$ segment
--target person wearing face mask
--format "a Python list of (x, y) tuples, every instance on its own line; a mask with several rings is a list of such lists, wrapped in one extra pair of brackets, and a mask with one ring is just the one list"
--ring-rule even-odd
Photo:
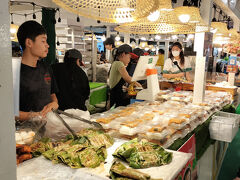
[[(132, 53), (132, 49), (129, 45), (125, 44), (124, 44), (117, 48), (113, 63), (112, 64), (110, 70), (109, 78), (110, 96), (110, 107), (112, 107), (115, 103), (115, 107), (121, 106), (125, 106), (129, 104), (130, 104), (130, 100), (127, 96), (127, 92), (123, 92), (123, 85), (126, 83), (130, 84), (131, 82), (132, 84), (132, 79), (129, 75), (126, 69), (126, 67), (130, 61), (132, 54), (133, 56), (135, 55)], [(141, 86), (140, 84), (136, 82), (136, 86)]]
[(172, 46), (169, 56), (169, 58), (165, 61), (163, 71), (163, 77), (166, 78), (170, 79), (173, 78), (185, 78), (188, 80), (190, 80), (190, 76), (189, 72), (192, 70), (190, 62), (188, 58), (184, 57), (183, 52), (182, 46), (179, 42), (175, 42)]

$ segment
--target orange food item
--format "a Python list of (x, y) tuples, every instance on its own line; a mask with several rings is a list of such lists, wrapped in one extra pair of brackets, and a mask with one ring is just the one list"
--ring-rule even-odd
[(153, 110), (153, 112), (155, 112), (159, 114), (159, 115), (163, 115), (165, 113), (163, 111)]
[(156, 116), (153, 114), (147, 113), (143, 115), (142, 118), (142, 119), (147, 121), (151, 120)]
[(110, 118), (100, 118), (96, 120), (96, 122), (101, 123), (107, 124), (113, 120)]
[(139, 125), (142, 121), (141, 119), (136, 119), (133, 121), (126, 121), (120, 124), (131, 128), (133, 128)]
[(16, 144), (16, 149), (18, 149), (24, 147), (24, 145), (22, 144)]
[(159, 132), (159, 133), (163, 131), (163, 130), (167, 128), (165, 127), (160, 126), (162, 125), (157, 125), (155, 126), (154, 126), (150, 129), (147, 131), (154, 133)]
[(96, 122), (101, 123), (107, 124), (111, 122), (113, 120), (119, 117), (123, 117), (131, 115), (135, 110), (135, 108), (133, 107), (128, 107), (124, 109), (117, 113), (113, 114), (108, 117), (104, 118), (100, 118), (96, 120)]
[(191, 115), (189, 114), (179, 114), (179, 116), (182, 116), (187, 118), (191, 118)]
[(19, 155), (20, 154), (29, 153), (31, 152), (31, 147), (27, 146), (24, 146), (18, 150)]
[(199, 103), (200, 106), (208, 106), (208, 104), (206, 103)]
[(20, 156), (19, 157), (17, 161), (17, 163), (20, 163), (24, 161), (32, 158), (32, 155), (30, 154), (24, 154)]
[(168, 124), (170, 125), (172, 123), (180, 124), (186, 121), (184, 120), (186, 119), (171, 118), (173, 119), (170, 119)]

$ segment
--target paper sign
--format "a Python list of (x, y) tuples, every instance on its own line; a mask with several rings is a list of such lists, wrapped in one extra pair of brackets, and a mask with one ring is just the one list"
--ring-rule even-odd
[(228, 65), (236, 65), (237, 57), (235, 56), (230, 56), (229, 58)]

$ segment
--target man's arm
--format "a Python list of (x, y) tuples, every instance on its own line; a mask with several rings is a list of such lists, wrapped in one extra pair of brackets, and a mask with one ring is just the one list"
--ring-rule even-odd
[(58, 101), (55, 93), (51, 94), (51, 96), (52, 102), (48, 104), (45, 106), (44, 107), (42, 111), (40, 113), (44, 118), (48, 112), (52, 111), (52, 109), (58, 109), (59, 105), (58, 106)]

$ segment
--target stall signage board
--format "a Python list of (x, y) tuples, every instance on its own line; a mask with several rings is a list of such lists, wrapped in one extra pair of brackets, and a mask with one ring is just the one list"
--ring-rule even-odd
[(226, 72), (231, 73), (237, 73), (238, 71), (238, 66), (236, 65), (227, 65), (227, 69)]
[(188, 179), (186, 178), (194, 179), (194, 175), (195, 176), (197, 175), (196, 160), (196, 145), (195, 134), (193, 134), (178, 150), (178, 151), (188, 153), (192, 153), (192, 155), (190, 159), (186, 164), (185, 166), (175, 179), (176, 180)]
[(229, 58), (228, 65), (236, 65), (237, 61), (237, 57), (235, 56), (230, 56)]

